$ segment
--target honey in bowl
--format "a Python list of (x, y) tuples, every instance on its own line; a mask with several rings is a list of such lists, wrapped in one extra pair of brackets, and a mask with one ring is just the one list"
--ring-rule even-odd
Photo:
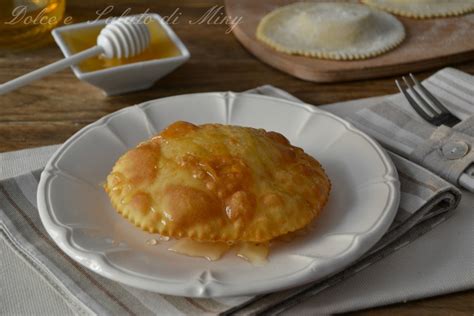
[[(168, 58), (182, 55), (179, 49), (174, 43), (167, 33), (156, 20), (151, 20), (147, 23), (150, 33), (150, 44), (148, 48), (140, 54), (129, 58), (107, 58), (101, 55), (84, 60), (77, 65), (82, 72), (90, 72), (128, 64), (158, 59)], [(97, 26), (83, 29), (78, 29), (65, 32), (62, 35), (65, 42), (70, 49), (72, 54), (78, 53), (96, 45), (97, 38), (104, 25)]]

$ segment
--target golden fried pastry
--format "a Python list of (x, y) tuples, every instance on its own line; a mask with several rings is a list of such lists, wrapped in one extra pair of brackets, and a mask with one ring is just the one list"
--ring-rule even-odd
[(363, 3), (370, 5), (389, 12), (403, 16), (414, 18), (427, 18), (440, 17), (455, 16), (474, 11), (474, 0), (362, 0)]
[(263, 242), (304, 227), (316, 217), (327, 202), (330, 189), (330, 182), (320, 164), (300, 148), (292, 146), (286, 138), (278, 133), (252, 128), (214, 124), (195, 125), (185, 122), (175, 122), (156, 136), (140, 144), (120, 157), (107, 178), (105, 188), (116, 210), (135, 225), (146, 231), (176, 238), (189, 238), (196, 241), (222, 241), (230, 243), (240, 241)]
[(320, 58), (342, 60), (363, 59), (379, 55), (392, 49), (401, 43), (405, 37), (404, 27), (394, 16), (361, 4), (341, 2), (301, 2), (284, 6), (272, 11), (263, 17), (258, 26), (256, 32), (257, 39), (278, 51), (289, 54), (294, 54)]

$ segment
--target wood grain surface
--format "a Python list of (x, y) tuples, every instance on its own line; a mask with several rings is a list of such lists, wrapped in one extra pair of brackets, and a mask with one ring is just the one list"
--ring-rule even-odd
[(467, 40), (474, 37), (474, 14), (442, 19), (427, 19), (421, 20), (398, 17), (405, 27), (406, 33), (406, 38), (398, 47), (386, 53), (376, 57), (357, 61), (334, 61), (287, 54), (279, 52), (257, 40), (255, 34), (259, 21), (268, 13), (277, 8), (301, 0), (268, 0), (264, 1), (246, 0), (226, 0), (226, 11), (229, 16), (245, 16), (245, 23), (236, 24), (234, 34), (241, 43), (254, 55), (271, 66), (301, 79), (318, 82), (337, 82), (358, 79), (376, 78), (434, 68), (464, 61), (474, 58), (474, 40)]
[[(192, 57), (187, 63), (146, 91), (108, 98), (95, 88), (77, 80), (69, 69), (41, 80), (21, 89), (0, 97), (0, 152), (60, 143), (84, 126), (107, 114), (133, 104), (161, 97), (186, 93), (233, 90), (241, 91), (265, 84), (271, 84), (284, 89), (311, 104), (319, 105), (359, 98), (385, 95), (396, 92), (394, 77), (334, 84), (317, 84), (299, 80), (265, 65), (247, 52), (231, 34), (225, 34), (229, 26), (210, 23), (190, 24), (188, 20), (195, 21), (214, 5), (223, 6), (223, 1), (203, 0), (162, 1), (138, 0), (132, 1), (114, 0), (115, 9), (110, 14), (119, 14), (131, 6), (131, 13), (143, 13), (147, 8), (164, 16), (172, 14), (178, 7), (181, 14), (178, 23), (172, 26), (190, 50)], [(472, 315), (474, 308), (474, 293), (470, 291), (353, 313), (354, 315)], [(47, 46), (33, 51), (13, 54), (4, 53), (0, 54), (0, 82), (4, 82), (62, 57), (58, 48), (52, 43)], [(96, 10), (102, 10), (112, 2), (103, 0), (67, 0), (67, 15), (71, 15), (75, 22), (96, 18)], [(457, 66), (461, 70), (474, 74), (474, 60)], [(424, 72), (417, 75), (423, 79), (434, 72)]]

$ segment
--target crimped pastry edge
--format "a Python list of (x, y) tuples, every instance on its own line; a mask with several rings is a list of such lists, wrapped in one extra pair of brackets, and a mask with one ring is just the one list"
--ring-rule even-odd
[(384, 5), (372, 0), (361, 0), (361, 2), (369, 6), (400, 16), (416, 19), (444, 18), (445, 17), (459, 16), (467, 13), (474, 12), (474, 4), (470, 7), (467, 8), (454, 10), (446, 12), (437, 12), (425, 13), (410, 11), (409, 10), (405, 11), (397, 8)]
[(176, 239), (188, 238), (198, 242), (257, 242), (257, 243), (271, 241), (271, 240), (280, 236), (300, 230), (309, 225), (320, 216), (322, 211), (328, 203), (332, 186), (331, 180), (324, 169), (319, 162), (321, 170), (323, 173), (328, 184), (328, 190), (323, 202), (316, 215), (314, 215), (309, 221), (303, 220), (304, 224), (300, 226), (296, 226), (293, 229), (285, 231), (281, 231), (277, 234), (268, 233), (266, 238), (257, 238), (257, 236), (254, 238), (239, 239), (238, 235), (221, 236), (218, 238), (214, 234), (213, 238), (207, 238), (205, 239), (201, 238), (195, 234), (190, 234), (185, 230), (176, 230), (170, 231), (166, 230), (160, 230), (155, 227), (144, 225), (146, 224), (141, 224), (128, 214), (122, 210), (122, 206), (113, 199), (105, 187), (105, 190), (110, 199), (112, 206), (122, 217), (135, 226), (140, 229), (151, 234), (158, 234)]
[[(296, 49), (290, 50), (267, 37), (263, 34), (262, 27), (264, 21), (270, 18), (277, 13), (277, 9), (273, 12), (271, 12), (262, 18), (257, 27), (256, 34), (256, 38), (260, 41), (269, 46), (277, 51), (288, 54), (331, 60), (335, 60), (348, 61), (368, 59), (385, 53), (400, 45), (406, 37), (405, 29), (403, 27), (403, 34), (392, 43), (380, 49), (372, 51), (368, 53), (350, 53), (338, 52), (312, 51), (310, 52)], [(382, 13), (389, 14), (386, 11)]]

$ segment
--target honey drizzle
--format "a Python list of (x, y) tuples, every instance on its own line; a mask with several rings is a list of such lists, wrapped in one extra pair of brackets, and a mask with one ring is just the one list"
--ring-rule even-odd
[(161, 240), (162, 241), (169, 241), (170, 239), (169, 237), (165, 236), (156, 236), (158, 237), (148, 239), (145, 243), (150, 246), (154, 246), (159, 244)]
[(239, 244), (237, 251), (237, 256), (244, 259), (248, 261), (255, 266), (262, 266), (267, 263), (267, 259), (269, 252), (269, 243), (257, 243), (243, 242)]
[(305, 227), (305, 228), (280, 236), (269, 242), (260, 243), (246, 242), (239, 242), (237, 245), (231, 242), (227, 243), (221, 242), (200, 242), (185, 238), (179, 240), (171, 247), (168, 250), (184, 255), (194, 257), (203, 257), (210, 261), (215, 261), (220, 259), (226, 252), (232, 248), (236, 248), (236, 255), (255, 266), (264, 266), (268, 261), (268, 257), (270, 250), (270, 246), (275, 243), (282, 242), (287, 243), (299, 238), (306, 236), (313, 228), (309, 226)]
[(219, 242), (197, 242), (190, 239), (180, 239), (170, 248), (168, 250), (181, 254), (193, 257), (203, 257), (210, 261), (214, 261), (219, 259), (229, 250), (229, 246), (227, 243)]
[[(203, 257), (210, 261), (215, 261), (220, 259), (233, 245), (222, 242), (199, 242), (188, 239), (180, 239), (171, 247), (168, 250), (184, 255), (194, 257)], [(269, 243), (259, 243), (242, 242), (236, 245), (237, 250), (236, 255), (248, 261), (253, 265), (258, 266), (266, 265), (269, 252)]]

